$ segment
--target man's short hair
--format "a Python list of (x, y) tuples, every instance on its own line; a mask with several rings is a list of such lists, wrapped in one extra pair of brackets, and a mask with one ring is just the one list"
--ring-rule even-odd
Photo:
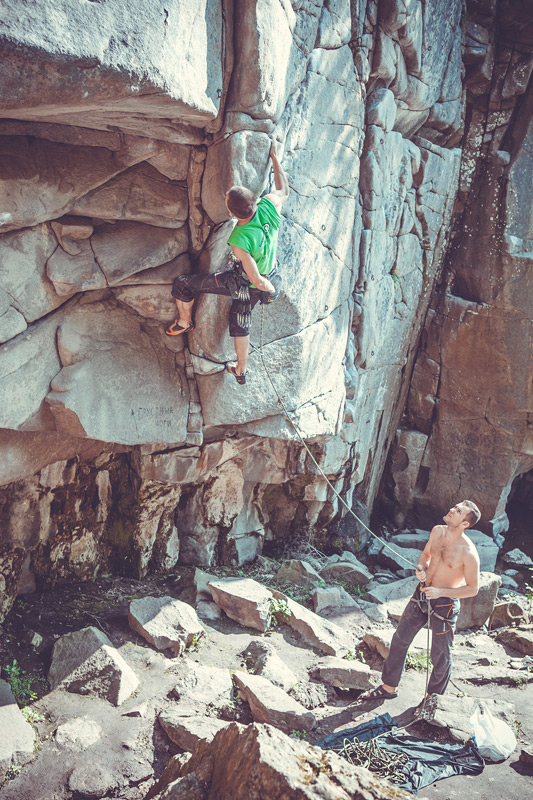
[(466, 516), (466, 520), (469, 524), (469, 528), (471, 528), (477, 523), (481, 516), (481, 513), (477, 505), (473, 502), (469, 500), (465, 500), (460, 504), (468, 509), (468, 513)]
[(244, 187), (238, 185), (230, 188), (227, 193), (227, 204), (230, 212), (240, 219), (246, 219), (254, 215), (256, 211), (256, 200), (251, 191)]

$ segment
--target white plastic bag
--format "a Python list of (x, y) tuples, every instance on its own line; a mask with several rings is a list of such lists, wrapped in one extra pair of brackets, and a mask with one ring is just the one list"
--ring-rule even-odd
[(473, 741), (479, 753), (484, 759), (495, 762), (499, 762), (508, 758), (514, 750), (517, 744), (516, 738), (511, 728), (502, 720), (497, 718), (489, 711), (487, 707), (480, 704), (475, 709), (470, 719)]

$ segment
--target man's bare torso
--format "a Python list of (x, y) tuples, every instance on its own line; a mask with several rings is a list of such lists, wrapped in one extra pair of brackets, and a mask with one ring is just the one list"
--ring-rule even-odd
[(434, 586), (456, 588), (464, 581), (464, 564), (465, 556), (471, 551), (473, 544), (464, 533), (459, 540), (450, 535), (446, 525), (438, 525), (432, 530), (430, 542), (431, 550), (431, 560), (427, 572), (425, 582), (427, 586)]

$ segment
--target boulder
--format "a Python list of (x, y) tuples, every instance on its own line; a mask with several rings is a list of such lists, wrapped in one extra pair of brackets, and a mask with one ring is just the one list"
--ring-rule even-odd
[(423, 719), (434, 726), (448, 729), (451, 737), (455, 741), (465, 744), (471, 737), (472, 731), (470, 720), (472, 714), (478, 705), (490, 711), (495, 717), (504, 721), (513, 729), (515, 728), (515, 718), (514, 705), (500, 700), (486, 699), (482, 701), (466, 696), (457, 697), (449, 694), (444, 695), (432, 695), (426, 702), (423, 714)]
[(233, 691), (233, 685), (230, 670), (225, 668), (221, 668), (188, 662), (184, 666), (178, 680), (173, 689), (173, 694), (179, 698), (181, 706), (187, 706), (196, 707), (200, 704), (209, 704), (216, 707), (225, 704), (231, 699)]
[(480, 631), (466, 638), (462, 636), (456, 638), (454, 645), (454, 674), (456, 678), (476, 685), (497, 684), (513, 685), (516, 681), (516, 670), (523, 667), (522, 659), (518, 659), (515, 665), (508, 655), (504, 647), (490, 636)]
[(90, 626), (81, 630), (66, 634), (56, 641), (54, 646), (48, 680), (52, 689), (63, 688), (70, 692), (104, 698), (118, 707), (135, 691), (139, 684), (138, 678), (105, 634), (96, 628)]
[(198, 615), (201, 619), (208, 620), (216, 620), (221, 618), (223, 614), (222, 610), (215, 604), (217, 603), (202, 600), (197, 603), (196, 610)]
[(178, 779), (169, 784), (165, 784), (166, 788), (164, 792), (157, 796), (158, 800), (206, 800), (206, 796), (205, 783), (198, 779), (196, 775), (192, 774)]
[[(392, 638), (394, 634), (394, 629), (384, 629), (382, 630), (369, 632), (364, 634), (363, 641), (373, 650), (377, 651), (382, 658), (386, 659), (389, 654)], [(410, 647), (412, 651), (427, 652), (427, 627), (417, 633)], [(432, 634), (430, 631), (429, 646), (431, 649), (431, 642)]]
[(75, 717), (58, 726), (55, 732), (55, 740), (57, 745), (62, 748), (73, 751), (82, 752), (93, 745), (101, 739), (103, 734), (103, 729), (97, 722), (88, 718)]
[(79, 796), (85, 798), (97, 798), (107, 795), (116, 788), (119, 783), (119, 777), (116, 772), (111, 768), (98, 763), (87, 762), (74, 767), (69, 776), (68, 781), (68, 787), (74, 796)]
[(167, 595), (163, 597), (144, 597), (130, 602), (128, 617), (130, 628), (141, 636), (158, 650), (171, 650), (174, 655), (179, 656), (189, 647), (205, 635), (205, 629), (200, 621), (196, 612), (190, 605)]
[(321, 660), (316, 667), (316, 674), (319, 679), (328, 685), (338, 688), (345, 689), (356, 689), (365, 690), (374, 688), (376, 682), (372, 680), (373, 675), (368, 665), (355, 660), (347, 660), (332, 657)]
[(430, 531), (426, 531), (421, 529), (415, 529), (408, 532), (401, 532), (390, 537), (389, 543), (398, 547), (404, 547), (418, 550), (420, 552), (423, 550), (429, 539)]
[(287, 620), (287, 624), (300, 634), (303, 641), (325, 654), (342, 657), (353, 647), (353, 637), (339, 626), (324, 619), (295, 601), (279, 592), (273, 591), (275, 598), (284, 600), (287, 604), (290, 615)]
[(519, 624), (526, 621), (527, 615), (522, 606), (513, 600), (509, 600), (504, 602), (497, 602), (494, 607), (489, 620), (489, 628), (505, 627), (514, 624)]
[(527, 626), (520, 626), (517, 628), (502, 630), (496, 637), (498, 641), (525, 655), (533, 656), (533, 626), (529, 625)]
[(420, 554), (420, 550), (406, 547), (396, 547), (391, 542), (381, 546), (378, 552), (377, 557), (378, 562), (394, 570), (403, 569), (410, 569), (412, 574)]
[(298, 681), (296, 674), (286, 665), (276, 652), (274, 646), (269, 642), (252, 640), (243, 653), (243, 655), (247, 668), (253, 667), (255, 674), (260, 675), (285, 691), (289, 691)]
[(501, 585), (499, 591), (500, 596), (510, 591), (514, 592), (519, 589), (519, 583), (510, 576), (503, 574), (501, 577)]
[(271, 617), (272, 592), (254, 580), (246, 578), (230, 578), (208, 582), (208, 587), (215, 602), (230, 618), (245, 626), (264, 632), (269, 629)]
[(193, 751), (200, 740), (211, 741), (217, 732), (228, 725), (228, 723), (213, 717), (204, 717), (199, 715), (191, 716), (182, 716), (178, 709), (167, 708), (160, 713), (158, 718), (161, 725), (172, 742), (184, 750), (189, 752)]
[(418, 582), (414, 574), (412, 577), (403, 579), (398, 581), (387, 582), (386, 584), (378, 584), (373, 582), (367, 586), (366, 594), (364, 595), (364, 599), (378, 603), (386, 603), (390, 601), (405, 599), (407, 601), (412, 595)]
[(0, 738), (0, 782), (9, 768), (19, 766), (30, 760), (34, 753), (35, 733), (33, 728), (25, 718), (18, 706), (8, 683), (0, 679), (0, 728), (4, 732)]
[(316, 613), (320, 614), (324, 609), (333, 607), (338, 608), (358, 608), (358, 603), (342, 586), (327, 586), (325, 587), (316, 589), (311, 595), (311, 599), (313, 603), (313, 608)]
[(468, 628), (481, 626), (489, 619), (492, 613), (497, 599), (498, 589), (501, 583), (500, 576), (490, 572), (480, 572), (479, 593), (474, 597), (461, 599), (460, 607), (460, 612), (457, 621), (457, 630), (463, 630)]
[(339, 562), (325, 565), (320, 571), (320, 576), (324, 581), (328, 582), (333, 580), (338, 581), (343, 581), (355, 586), (366, 586), (372, 578), (371, 574), (362, 564), (356, 565), (351, 561)]
[(369, 620), (376, 623), (387, 624), (389, 619), (389, 615), (387, 610), (388, 606), (383, 604), (377, 605), (373, 603), (362, 600), (358, 600), (359, 607), (360, 607)]
[(387, 617), (395, 622), (399, 622), (409, 600), (404, 599), (392, 600), (382, 604), (378, 607), (382, 613), (387, 615)]
[(326, 687), (318, 683), (309, 682), (307, 683), (301, 683), (299, 682), (289, 690), (288, 694), (295, 699), (308, 710), (312, 710), (315, 708), (324, 706), (327, 702), (328, 698), (328, 691)]
[(297, 559), (291, 559), (284, 562), (274, 577), (279, 581), (309, 587), (313, 587), (322, 581), (321, 576), (312, 565), (305, 561)]
[(367, 800), (409, 800), (411, 795), (385, 781), (374, 777), (366, 769), (354, 766), (337, 754), (289, 737), (272, 726), (259, 724), (244, 726), (233, 723), (218, 733), (210, 743), (202, 742), (181, 769), (181, 777), (196, 775), (219, 800), (250, 800), (250, 785), (258, 797), (297, 797), (301, 800), (352, 800), (356, 797), (363, 797)]
[(508, 564), (521, 568), (526, 567), (533, 567), (533, 560), (522, 551), (518, 548), (514, 548), (513, 550), (509, 551), (503, 555), (503, 561)]
[(476, 530), (467, 530), (466, 534), (476, 547), (480, 560), (480, 570), (487, 572), (494, 572), (499, 551), (499, 547), (492, 537)]
[(315, 727), (316, 721), (315, 716), (295, 699), (263, 677), (236, 671), (233, 676), (242, 699), (248, 702), (254, 721), (272, 724), (275, 727), (289, 733), (293, 730), (304, 730), (308, 731)]

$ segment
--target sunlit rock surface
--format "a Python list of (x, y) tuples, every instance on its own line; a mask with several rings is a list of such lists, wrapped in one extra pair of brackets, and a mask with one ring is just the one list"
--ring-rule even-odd
[[(24, 3), (5, 4), (0, 30), (0, 193), (0, 505), (2, 512), (0, 603), (3, 614), (23, 588), (115, 570), (137, 575), (182, 564), (245, 563), (261, 552), (265, 540), (280, 541), (302, 530), (324, 539), (346, 512), (305, 450), (279, 403), (279, 397), (329, 479), (348, 502), (372, 509), (393, 442), (385, 493), (397, 518), (434, 512), (461, 495), (475, 496), (483, 509), (487, 532), (506, 529), (505, 504), (513, 478), (531, 468), (528, 324), (531, 318), (530, 143), (530, 27), (518, 0), (469, 4), (463, 26), (461, 0), (252, 2), (188, 2)], [(223, 194), (232, 183), (244, 183), (259, 195), (273, 186), (268, 157), (271, 136), (276, 137), (290, 186), (277, 250), (285, 283), (276, 303), (254, 312), (250, 363), (247, 384), (239, 387), (223, 366), (234, 354), (227, 328), (228, 298), (203, 297), (196, 307), (194, 333), (172, 341), (162, 331), (175, 312), (170, 290), (176, 274), (225, 269), (229, 230)]]

